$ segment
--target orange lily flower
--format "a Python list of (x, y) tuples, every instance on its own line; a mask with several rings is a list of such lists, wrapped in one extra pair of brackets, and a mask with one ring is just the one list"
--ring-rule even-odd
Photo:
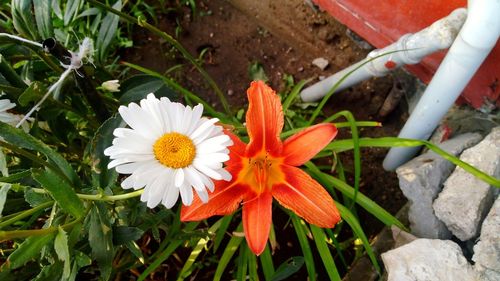
[(210, 195), (208, 203), (204, 204), (196, 197), (190, 206), (183, 206), (181, 212), (181, 221), (197, 221), (216, 215), (226, 215), (234, 212), (242, 201), (243, 209), (243, 224), (245, 236), (249, 247), (258, 256), (265, 248), (268, 238), (272, 221), (272, 204), (273, 198), (286, 208), (291, 210), (308, 222), (320, 227), (331, 228), (340, 220), (340, 215), (329, 193), (305, 172), (295, 167), (302, 165), (314, 156), (336, 136), (337, 130), (333, 124), (319, 124), (308, 128), (294, 135), (282, 142), (280, 136), (284, 122), (282, 106), (279, 98), (273, 90), (261, 81), (253, 81), (247, 92), (249, 106), (246, 116), (246, 125), (250, 140), (248, 144), (243, 143), (238, 137), (228, 131), (224, 132), (230, 136), (234, 143), (230, 148), (230, 159), (226, 163), (226, 168), (233, 176), (231, 182), (221, 181), (215, 182), (214, 192)]

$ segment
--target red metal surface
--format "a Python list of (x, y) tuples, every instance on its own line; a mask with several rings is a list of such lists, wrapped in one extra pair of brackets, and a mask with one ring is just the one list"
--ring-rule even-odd
[[(446, 16), (458, 7), (466, 7), (466, 0), (389, 0), (379, 1), (357, 0), (314, 0), (320, 7), (328, 12), (338, 20), (347, 26), (377, 48), (382, 48), (396, 41), (403, 35), (407, 33), (414, 33), (428, 26), (438, 19)], [(460, 97), (476, 108), (495, 104), (500, 107), (500, 43), (497, 44), (464, 91)], [(424, 59), (420, 64), (408, 66), (406, 68), (426, 83), (429, 82), (446, 52), (439, 52)]]

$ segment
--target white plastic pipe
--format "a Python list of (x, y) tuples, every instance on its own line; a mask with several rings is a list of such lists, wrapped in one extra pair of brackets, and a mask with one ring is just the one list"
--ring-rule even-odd
[[(443, 117), (461, 93), (479, 67), (495, 45), (500, 35), (500, 0), (468, 0), (468, 16), (464, 25), (425, 91), (422, 97), (408, 120), (399, 135), (400, 138), (407, 138), (427, 140), (435, 129)], [(393, 170), (410, 159), (419, 150), (418, 146), (411, 148), (392, 148), (384, 160), (383, 166), (387, 170)]]
[(467, 11), (464, 7), (455, 10), (448, 16), (437, 21), (430, 26), (414, 34), (408, 34), (404, 35), (396, 42), (382, 49), (371, 51), (365, 59), (311, 86), (303, 90), (300, 95), (303, 101), (308, 102), (314, 101), (320, 99), (327, 94), (330, 89), (349, 73), (352, 72), (339, 86), (334, 92), (340, 91), (351, 86), (374, 76), (383, 76), (392, 70), (405, 64), (414, 64), (418, 63), (426, 56), (440, 50), (445, 49), (450, 47), (466, 19)]

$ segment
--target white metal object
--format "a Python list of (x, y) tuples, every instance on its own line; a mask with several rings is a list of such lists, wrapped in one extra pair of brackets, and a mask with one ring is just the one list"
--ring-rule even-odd
[[(453, 104), (496, 43), (500, 35), (500, 0), (468, 0), (468, 15), (466, 21), (431, 81), (422, 97), (399, 135), (399, 138), (428, 139), (448, 110)], [(419, 149), (418, 147), (406, 148), (392, 148), (383, 163), (385, 170), (393, 170), (410, 159)]]
[(369, 53), (365, 59), (311, 86), (305, 89), (301, 93), (301, 97), (303, 101), (308, 102), (314, 101), (319, 99), (326, 95), (330, 89), (349, 73), (352, 72), (338, 87), (335, 91), (340, 91), (351, 86), (374, 76), (383, 76), (396, 68), (406, 64), (414, 64), (418, 63), (426, 56), (437, 51), (450, 47), (458, 32), (464, 23), (467, 15), (467, 11), (464, 7), (455, 10), (448, 16), (437, 21), (430, 26), (416, 33), (403, 35), (398, 41), (384, 48), (375, 50)]

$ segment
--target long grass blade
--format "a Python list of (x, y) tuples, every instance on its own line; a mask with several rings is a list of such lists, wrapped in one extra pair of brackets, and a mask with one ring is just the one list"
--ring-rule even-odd
[(342, 218), (347, 222), (355, 234), (362, 242), (367, 254), (376, 270), (380, 275), (381, 269), (371, 246), (358, 220), (350, 211), (350, 210), (341, 204), (336, 201), (336, 205), (340, 213)]
[[(359, 138), (359, 145), (362, 147), (406, 147), (425, 146), (442, 157), (487, 183), (500, 189), (500, 179), (495, 178), (483, 172), (471, 165), (465, 162), (443, 150), (436, 145), (429, 142), (421, 140), (407, 139), (392, 137), (384, 137), (380, 138)], [(353, 144), (352, 140), (339, 140), (331, 143), (324, 148), (327, 150), (332, 150), (337, 152), (349, 150), (353, 148)]]
[(270, 250), (270, 247), (266, 247), (264, 251), (260, 256), (260, 261), (262, 266), (262, 270), (266, 281), (270, 281), (275, 272), (273, 261)]
[[(180, 246), (181, 246), (184, 241), (182, 240), (175, 240), (170, 243), (167, 247), (142, 273), (138, 278), (138, 281), (143, 281), (160, 266), (171, 254), (175, 252), (176, 249)], [(191, 231), (195, 229), (198, 224), (198, 222), (194, 222), (192, 223), (188, 223), (183, 229), (186, 231)]]
[(305, 232), (301, 220), (295, 214), (291, 214), (292, 221), (297, 237), (303, 253), (306, 266), (308, 273), (309, 280), (313, 281), (316, 280), (316, 273), (314, 260), (312, 252)]
[[(183, 280), (188, 276), (189, 272), (189, 271), (199, 255), (200, 255), (207, 244), (210, 240), (209, 236), (202, 238), (201, 237), (198, 241), (196, 245), (191, 252), (191, 253), (180, 272), (177, 280)], [(223, 219), (219, 219), (218, 221), (211, 226), (208, 230), (208, 235), (212, 235), (221, 225)]]
[(246, 280), (247, 275), (248, 263), (248, 259), (249, 255), (248, 254), (249, 248), (245, 245), (244, 245), (240, 247), (240, 249), (238, 259), (236, 276), (236, 280)]
[[(313, 177), (317, 179), (323, 186), (329, 190), (329, 192), (333, 192), (333, 188), (335, 188), (350, 198), (354, 200), (354, 188), (342, 181), (330, 175), (320, 171), (312, 162), (308, 162), (304, 164), (310, 171)], [(357, 197), (355, 202), (358, 204), (386, 225), (389, 226), (394, 225), (404, 230), (408, 229), (397, 219), (393, 216), (383, 208), (373, 201), (361, 193), (359, 193)]]
[(313, 225), (309, 225), (317, 248), (326, 270), (330, 280), (338, 281), (342, 280), (341, 279), (333, 258), (326, 242), (327, 238), (325, 234), (322, 229)]
[(304, 86), (304, 85), (310, 81), (310, 79), (306, 80), (302, 80), (298, 83), (296, 84), (292, 90), (287, 96), (284, 102), (283, 103), (283, 112), (286, 112), (289, 107), (296, 98)]
[[(228, 243), (219, 261), (213, 280), (217, 281), (221, 280), (222, 276), (223, 273), (233, 256), (236, 251), (240, 246), (242, 242), (244, 237), (237, 236), (233, 235), (233, 236)], [(235, 231), (240, 232), (243, 230), (243, 226), (241, 222)]]

